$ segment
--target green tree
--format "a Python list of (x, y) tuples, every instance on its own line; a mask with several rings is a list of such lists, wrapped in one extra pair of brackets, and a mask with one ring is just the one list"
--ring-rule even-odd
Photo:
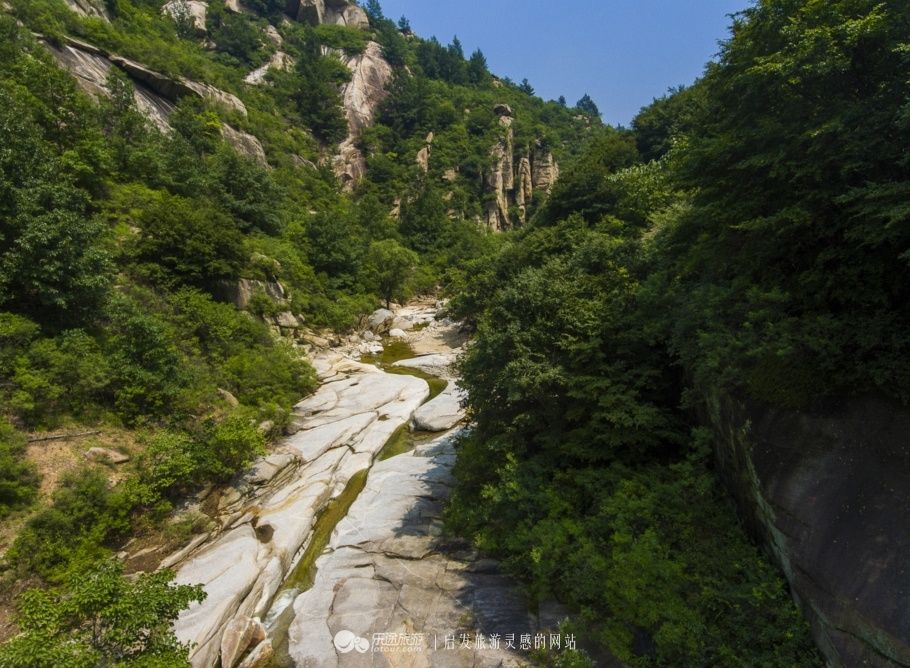
[(599, 118), (600, 116), (600, 112), (596, 104), (590, 96), (586, 92), (580, 100), (576, 103), (575, 108), (585, 114), (592, 117)]
[(378, 293), (388, 308), (393, 300), (403, 301), (406, 297), (405, 289), (414, 268), (419, 262), (417, 254), (401, 245), (393, 239), (380, 240), (370, 244), (366, 260), (367, 269)]
[(205, 594), (202, 588), (173, 584), (174, 573), (167, 571), (143, 574), (134, 579), (126, 578), (118, 561), (106, 561), (87, 572), (73, 574), (60, 588), (48, 590), (30, 589), (20, 597), (16, 621), (22, 632), (0, 648), (0, 664), (13, 668), (94, 668), (100, 665), (169, 668), (190, 665), (188, 660), (189, 646), (180, 643), (175, 636), (172, 626), (180, 612), (192, 602), (204, 600)]
[(490, 75), (486, 58), (480, 49), (476, 49), (472, 54), (468, 62), (467, 71), (467, 77), (469, 82), (476, 85), (486, 84), (489, 81)]
[(6, 421), (0, 420), (0, 520), (11, 512), (28, 506), (35, 499), (40, 478), (34, 466), (25, 459), (25, 439), (16, 432)]
[(235, 221), (206, 201), (192, 200), (177, 196), (160, 195), (139, 216), (140, 233), (131, 246), (131, 255), (140, 274), (165, 287), (190, 286), (211, 289), (221, 280), (236, 277), (243, 260), (242, 238)]
[(322, 51), (322, 45), (312, 29), (306, 29), (300, 38), (292, 42), (297, 58), (296, 76), (293, 80), (293, 91), (291, 95), (297, 110), (304, 122), (322, 142), (331, 144), (340, 142), (347, 134), (347, 122), (343, 112), (339, 86), (350, 78), (350, 72), (336, 57), (324, 55)]

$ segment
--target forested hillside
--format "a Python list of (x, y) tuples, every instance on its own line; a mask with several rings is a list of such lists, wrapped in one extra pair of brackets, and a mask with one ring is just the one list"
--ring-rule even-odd
[[(376, 2), (273, 0), (0, 0), (0, 643), (0, 667), (189, 666), (171, 625), (183, 609), (206, 595), (199, 587), (173, 585), (168, 570), (144, 574), (143, 550), (153, 543), (174, 552), (208, 529), (209, 516), (174, 513), (198, 493), (224, 486), (285, 435), (293, 405), (318, 385), (306, 353), (359, 330), (373, 309), (419, 295), (451, 298), (449, 316), (462, 320), (473, 336), (459, 367), (472, 426), (459, 441), (454, 494), (446, 514), (446, 539), (467, 538), (525, 583), (533, 605), (559, 601), (585, 651), (539, 661), (572, 666), (617, 657), (630, 666), (813, 666), (908, 658), (910, 639), (878, 617), (906, 607), (891, 577), (903, 568), (906, 526), (879, 530), (879, 514), (909, 489), (899, 484), (846, 497), (844, 479), (868, 460), (899, 478), (907, 459), (905, 442), (861, 435), (831, 457), (801, 430), (819, 416), (825, 444), (862, 429), (836, 421), (862, 398), (876, 409), (859, 415), (903, 416), (910, 396), (910, 281), (907, 219), (910, 214), (910, 6), (900, 0), (761, 0), (733, 18), (731, 34), (700, 80), (654, 101), (626, 128), (605, 127), (587, 94), (574, 107), (536, 97), (531, 84), (494, 76), (481, 51), (414, 35), (406, 18), (393, 22)], [(858, 572), (859, 585), (817, 593), (827, 585), (812, 568), (828, 559)], [(838, 545), (837, 526), (810, 524), (821, 511), (877, 530)], [(759, 455), (781, 468), (804, 452), (807, 463), (769, 493)], [(793, 533), (824, 537), (809, 569), (788, 548)], [(782, 424), (792, 426), (793, 449), (775, 451)], [(868, 600), (868, 583), (890, 590), (888, 601)], [(803, 486), (831, 487), (830, 508)]]
[[(170, 523), (171, 511), (193, 492), (226, 482), (283, 434), (291, 405), (315, 388), (315, 374), (303, 355), (312, 340), (348, 331), (381, 303), (438, 291), (461, 276), (459, 267), (498, 244), (487, 224), (487, 202), (515, 197), (490, 185), (495, 162), (507, 159), (501, 148), (509, 134), (509, 161), (567, 159), (600, 122), (596, 115), (532, 97), (532, 90), (492, 77), (480, 51), (467, 59), (456, 39), (449, 46), (419, 38), (383, 17), (376, 2), (365, 11), (350, 2), (336, 22), (295, 12), (283, 2), (211, 2), (200, 16), (197, 3), (148, 0), (13, 0), (0, 13), (0, 498), (3, 555), (2, 638), (17, 631), (10, 621), (12, 599), (27, 587), (62, 588), (23, 596), (17, 629), (29, 631), (0, 652), (1, 665), (94, 665), (106, 657), (126, 666), (154, 654), (162, 667), (180, 665), (185, 652), (167, 633), (168, 622), (199, 592), (166, 588), (166, 576), (129, 585), (106, 560), (131, 540), (134, 547), (154, 539), (176, 549), (204, 527)], [(538, 182), (539, 194), (511, 212), (514, 223), (540, 206), (553, 179)], [(127, 589), (150, 609), (117, 612)], [(85, 623), (91, 617), (109, 629), (109, 637), (85, 636)], [(363, 92), (351, 78), (390, 74)], [(107, 592), (96, 602), (83, 599), (96, 586)], [(374, 97), (354, 104), (358, 91)]]
[[(583, 632), (633, 666), (822, 665), (783, 581), (745, 536), (717, 476), (716, 453), (749, 460), (750, 452), (729, 454), (723, 444), (749, 438), (750, 424), (718, 420), (718, 395), (781, 416), (791, 414), (794, 428), (825, 398), (874, 397), (895, 420), (908, 399), (908, 217), (910, 100), (910, 10), (904, 2), (813, 2), (766, 0), (738, 15), (718, 60), (693, 87), (675, 91), (642, 111), (629, 131), (604, 131), (563, 174), (548, 204), (491, 259), (476, 263), (468, 288), (457, 296), (460, 312), (477, 323), (476, 340), (462, 366), (476, 425), (459, 456), (459, 487), (449, 517), (452, 526), (511, 563), (542, 601), (554, 596), (573, 605)], [(879, 634), (830, 606), (814, 630), (834, 665), (900, 665), (907, 639)], [(810, 575), (829, 577), (826, 563), (863, 550), (859, 537), (838, 537), (854, 511), (859, 524), (879, 521), (866, 513), (869, 487), (855, 512), (851, 496), (831, 509), (839, 517), (824, 529), (792, 521), (793, 536), (770, 533), (774, 551), (801, 534), (830, 531), (826, 552), (815, 553)], [(831, 502), (853, 474), (862, 481), (860, 460), (879, 458), (875, 435), (850, 451), (844, 479), (807, 437), (801, 446), (817, 459), (801, 473), (832, 489)], [(862, 573), (871, 559), (895, 560), (890, 582), (900, 588), (899, 555), (884, 546), (907, 526), (894, 519), (854, 567)], [(863, 608), (886, 629), (898, 620), (880, 593)], [(761, 518), (800, 512), (799, 504), (757, 510)], [(818, 578), (803, 603), (814, 610), (825, 580)], [(846, 584), (865, 597), (872, 574)], [(876, 465), (905, 469), (897, 452)], [(877, 435), (883, 424), (867, 420), (862, 428)], [(755, 457), (775, 445), (754, 441)], [(831, 624), (857, 636), (841, 641)], [(842, 429), (835, 413), (824, 428)], [(797, 481), (785, 493), (800, 501)], [(804, 515), (821, 522), (822, 508)]]

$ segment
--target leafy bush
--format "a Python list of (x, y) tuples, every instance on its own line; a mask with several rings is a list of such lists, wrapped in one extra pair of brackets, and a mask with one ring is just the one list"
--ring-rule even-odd
[(124, 577), (119, 561), (104, 561), (88, 571), (68, 577), (60, 588), (50, 590), (30, 589), (19, 598), (16, 621), (22, 633), (0, 648), (0, 664), (13, 668), (93, 668), (100, 665), (130, 666), (150, 668), (175, 668), (188, 665), (189, 646), (179, 643), (173, 631), (173, 624), (181, 611), (194, 601), (202, 601), (206, 595), (200, 586), (173, 585), (174, 574), (169, 571), (142, 574), (134, 579)]
[(39, 482), (39, 476), (34, 466), (25, 459), (25, 440), (5, 421), (0, 420), (0, 520), (11, 512), (24, 508), (31, 504), (35, 499)]

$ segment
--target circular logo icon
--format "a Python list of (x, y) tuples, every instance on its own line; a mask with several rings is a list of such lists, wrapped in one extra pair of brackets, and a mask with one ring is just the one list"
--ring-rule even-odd
[(334, 646), (339, 652), (344, 654), (356, 651), (363, 654), (368, 652), (370, 648), (370, 644), (368, 640), (359, 636), (348, 630), (342, 630), (335, 634), (333, 641)]

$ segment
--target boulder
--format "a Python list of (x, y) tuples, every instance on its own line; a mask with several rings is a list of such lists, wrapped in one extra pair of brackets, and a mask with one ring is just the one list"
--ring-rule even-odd
[(269, 640), (264, 640), (253, 648), (244, 660), (239, 664), (237, 668), (267, 668), (270, 664), (274, 654), (273, 646)]
[(392, 328), (389, 332), (389, 336), (393, 338), (399, 339), (403, 339), (407, 338), (407, 334), (404, 330), (397, 328)]
[(221, 662), (222, 668), (235, 668), (249, 648), (262, 642), (265, 638), (265, 630), (261, 622), (257, 619), (241, 615), (231, 620), (226, 626), (221, 641)]
[(395, 317), (393, 312), (384, 308), (375, 311), (369, 316), (368, 323), (369, 329), (374, 333), (378, 335), (386, 334), (390, 330)]
[(235, 408), (240, 406), (240, 402), (232, 393), (227, 390), (219, 388), (218, 393), (225, 402), (231, 407)]
[(511, 107), (507, 104), (503, 103), (499, 103), (494, 106), (494, 112), (497, 116), (504, 117), (513, 117), (513, 111)]
[(237, 130), (229, 125), (222, 123), (221, 128), (222, 137), (239, 153), (253, 159), (261, 166), (268, 168), (269, 166), (264, 148), (258, 138), (251, 134)]
[(84, 453), (86, 459), (93, 462), (102, 463), (120, 464), (128, 462), (131, 458), (127, 455), (110, 449), (99, 447), (93, 447)]
[(297, 317), (291, 312), (288, 311), (279, 313), (275, 318), (275, 324), (282, 328), (289, 329), (299, 329), (301, 325)]
[(162, 7), (162, 13), (166, 14), (176, 21), (181, 20), (186, 12), (186, 16), (193, 21), (193, 27), (198, 35), (205, 35), (207, 32), (207, 18), (208, 4), (200, 0), (171, 0)]
[(248, 307), (253, 296), (258, 293), (262, 293), (276, 301), (282, 301), (286, 299), (286, 294), (282, 284), (275, 282), (269, 282), (247, 279), (240, 279), (234, 283), (226, 281), (219, 284), (215, 291), (215, 297), (222, 301), (234, 304), (237, 308), (242, 310)]
[(402, 360), (394, 363), (394, 366), (417, 369), (430, 375), (442, 378), (446, 378), (451, 377), (452, 367), (455, 361), (455, 354), (427, 354), (416, 358)]
[(415, 429), (419, 431), (436, 432), (448, 431), (464, 419), (465, 415), (462, 405), (465, 395), (454, 383), (450, 383), (448, 387), (439, 395), (419, 408), (415, 413), (412, 420)]

